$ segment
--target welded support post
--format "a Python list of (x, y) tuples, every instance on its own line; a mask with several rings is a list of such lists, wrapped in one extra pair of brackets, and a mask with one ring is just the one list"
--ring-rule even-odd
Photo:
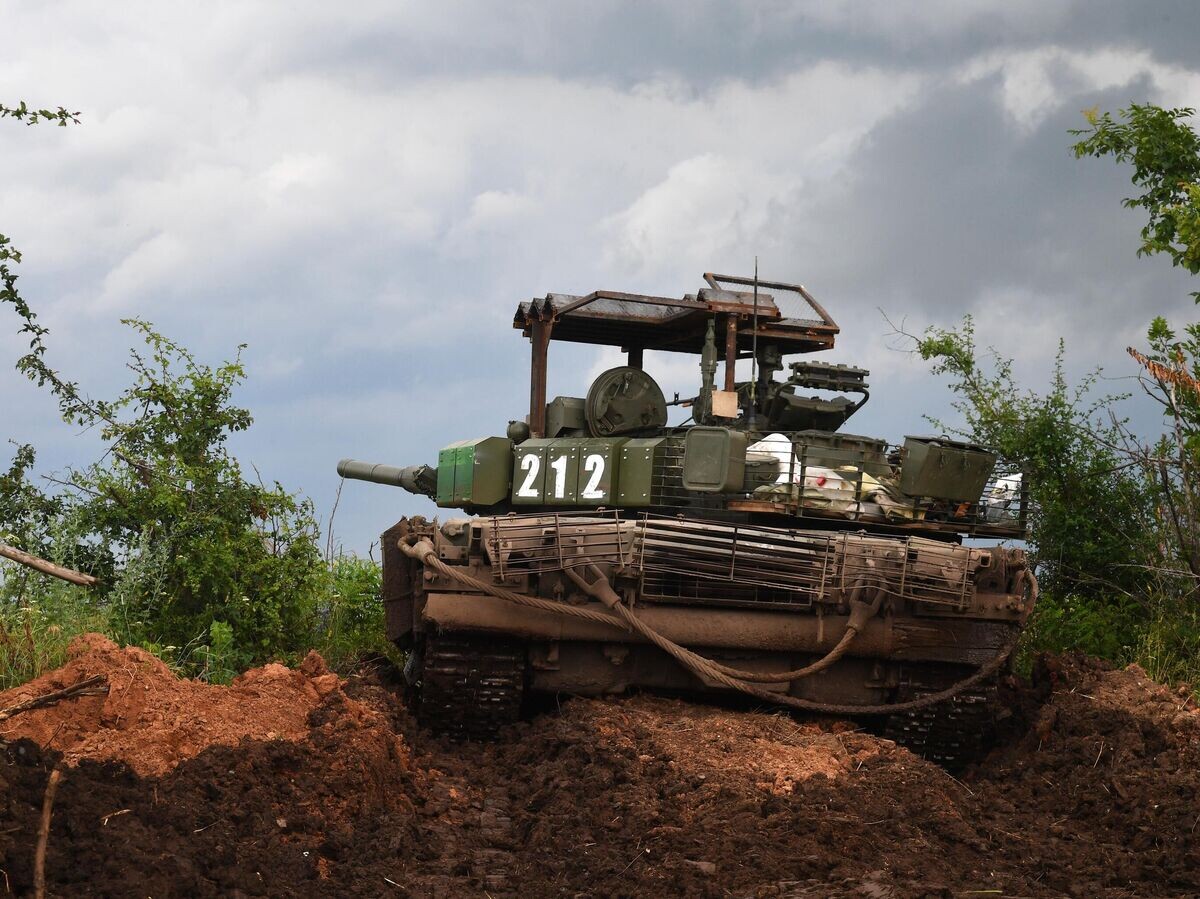
[(537, 438), (545, 437), (546, 417), (547, 364), (548, 348), (553, 322), (537, 320), (531, 324), (531, 384), (529, 422), (531, 436)]
[(724, 391), (731, 392), (735, 391), (736, 385), (735, 372), (737, 351), (737, 315), (729, 314), (726, 319), (726, 328), (727, 326), (725, 353), (725, 378)]
[(640, 370), (643, 369), (643, 353), (644, 351), (642, 347), (627, 347), (627, 366)]

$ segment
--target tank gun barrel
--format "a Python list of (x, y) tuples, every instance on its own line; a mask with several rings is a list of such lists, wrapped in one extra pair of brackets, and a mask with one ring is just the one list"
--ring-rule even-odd
[(373, 463), (350, 459), (342, 459), (337, 466), (337, 473), (343, 478), (359, 480), (391, 486), (398, 486), (414, 494), (435, 498), (437, 470), (425, 464), (403, 467)]

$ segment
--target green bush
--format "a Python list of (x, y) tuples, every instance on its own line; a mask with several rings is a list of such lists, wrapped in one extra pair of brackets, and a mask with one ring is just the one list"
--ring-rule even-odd
[(1121, 438), (1120, 425), (1109, 416), (1118, 397), (1093, 395), (1100, 371), (1071, 386), (1064, 373), (1064, 348), (1060, 345), (1049, 389), (1043, 393), (1022, 389), (1013, 376), (1011, 361), (994, 352), (981, 359), (970, 315), (957, 330), (931, 329), (917, 343), (918, 354), (933, 363), (933, 372), (948, 376), (964, 426), (960, 428), (933, 422), (943, 432), (956, 433), (996, 449), (1002, 456), (1020, 465), (1034, 510), (1030, 520), (1029, 540), (1045, 595), (1102, 602), (1112, 596), (1145, 596), (1152, 578), (1141, 563), (1153, 542), (1157, 507), (1156, 487), (1128, 464), (1116, 447)]
[(216, 684), (229, 684), (238, 673), (234, 643), (233, 629), (226, 622), (212, 621), (209, 630), (209, 644), (201, 648), (201, 656), (204, 661), (200, 678)]
[(30, 485), (27, 474), (33, 462), (32, 451), (22, 446), (0, 488), (0, 528), (17, 533), (25, 547), (100, 576), (108, 586), (101, 596), (124, 642), (176, 648), (179, 663), (194, 672), (207, 669), (201, 646), (211, 645), (214, 623), (230, 631), (225, 651), (232, 670), (304, 649), (313, 631), (316, 606), (329, 578), (319, 550), (320, 532), (310, 500), (247, 478), (227, 447), (228, 436), (251, 426), (251, 413), (233, 403), (233, 392), (245, 376), (239, 359), (210, 367), (142, 321), (129, 321), (148, 349), (131, 351), (132, 385), (112, 400), (93, 400), (44, 364), (43, 329), (36, 330), (35, 350), (21, 360), (25, 370), (56, 394), (65, 421), (97, 430), (106, 447), (100, 461), (59, 478), (61, 492), (50, 497)]
[(313, 644), (335, 670), (347, 671), (365, 658), (376, 656), (394, 656), (395, 648), (386, 640), (380, 565), (372, 560), (349, 554), (341, 554), (329, 562), (328, 587), (318, 604), (317, 626)]
[[(228, 449), (229, 437), (252, 426), (252, 414), (232, 400), (245, 375), (239, 353), (230, 361), (210, 366), (142, 320), (126, 320), (145, 348), (131, 350), (132, 384), (112, 399), (96, 399), (49, 364), (48, 333), (17, 287), (21, 252), (0, 233), (0, 304), (12, 307), (29, 350), (15, 364), (32, 382), (51, 391), (67, 424), (97, 433), (105, 447), (97, 462), (54, 476), (55, 490), (48, 492), (30, 478), (36, 458), (32, 446), (18, 445), (7, 472), (0, 474), (0, 538), (32, 553), (95, 575), (102, 586), (88, 592), (5, 566), (0, 571), (0, 681), (13, 683), (61, 662), (68, 640), (84, 629), (102, 630), (121, 642), (145, 646), (188, 673), (223, 683), (244, 667), (277, 658), (293, 660), (316, 642), (338, 660), (385, 650), (377, 565), (348, 556), (326, 563), (320, 552), (320, 532), (310, 500), (247, 475)], [(0, 107), (0, 118), (30, 124), (76, 124), (78, 114), (21, 104)]]
[(1053, 595), (1044, 595), (1035, 611), (1026, 639), (1027, 648), (1034, 651), (1076, 651), (1122, 663), (1134, 660), (1148, 627), (1149, 617), (1144, 607), (1134, 601), (1120, 597), (1099, 599), (1087, 596), (1070, 595), (1060, 598)]

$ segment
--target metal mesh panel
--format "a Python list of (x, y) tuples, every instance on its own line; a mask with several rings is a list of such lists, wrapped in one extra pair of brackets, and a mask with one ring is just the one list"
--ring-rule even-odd
[(487, 518), (483, 546), (498, 579), (509, 575), (563, 570), (567, 566), (592, 561), (620, 564), (629, 557), (632, 539), (628, 523), (622, 523), (617, 513), (579, 512)]
[(763, 606), (810, 606), (815, 601), (845, 599), (857, 588), (882, 588), (890, 596), (948, 608), (966, 608), (973, 586), (973, 569), (977, 559), (968, 548), (915, 538), (884, 538), (845, 533), (828, 534), (647, 516), (640, 521), (634, 546), (634, 562), (643, 574), (643, 598)]
[(843, 602), (861, 590), (865, 599), (878, 587), (891, 597), (947, 608), (965, 608), (974, 589), (974, 572), (987, 555), (979, 550), (918, 538), (815, 532), (649, 515), (623, 521), (615, 514), (569, 513), (565, 514), (496, 517), (485, 520), (483, 543), (496, 577), (553, 572), (591, 562), (621, 567), (627, 575), (641, 576), (641, 597), (650, 601), (769, 607), (811, 607), (814, 602)]
[(743, 605), (810, 605), (820, 595), (832, 559), (829, 537), (800, 537), (779, 529), (681, 520), (646, 516), (639, 523), (635, 548), (635, 562), (643, 572), (642, 596), (647, 599), (707, 601)]

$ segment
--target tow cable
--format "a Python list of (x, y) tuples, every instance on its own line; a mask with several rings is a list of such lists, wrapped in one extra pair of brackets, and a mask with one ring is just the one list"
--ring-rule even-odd
[[(699, 655), (670, 640), (647, 625), (626, 606), (601, 571), (593, 563), (586, 566), (595, 579), (589, 583), (571, 567), (564, 571), (582, 590), (600, 601), (614, 614), (572, 606), (515, 592), (481, 580), (441, 560), (432, 544), (424, 538), (413, 544), (400, 541), (398, 546), (406, 555), (458, 583), (511, 603), (618, 627), (638, 634), (670, 655), (703, 681), (707, 680), (773, 704), (805, 711), (836, 715), (881, 715), (916, 711), (950, 699), (984, 681), (1001, 669), (1016, 646), (1021, 631), (1016, 631), (994, 656), (971, 675), (940, 691), (909, 701), (887, 704), (837, 704), (816, 702), (766, 690), (752, 682), (785, 683), (825, 670), (844, 655), (861, 629), (880, 607), (884, 591), (878, 588), (873, 602), (869, 604), (856, 597), (862, 584), (857, 587), (851, 605), (851, 616), (844, 635), (826, 656), (805, 668), (770, 675), (731, 668)], [(1024, 573), (1030, 585), (1032, 603), (1037, 601), (1038, 583), (1032, 571), (1027, 568)]]

